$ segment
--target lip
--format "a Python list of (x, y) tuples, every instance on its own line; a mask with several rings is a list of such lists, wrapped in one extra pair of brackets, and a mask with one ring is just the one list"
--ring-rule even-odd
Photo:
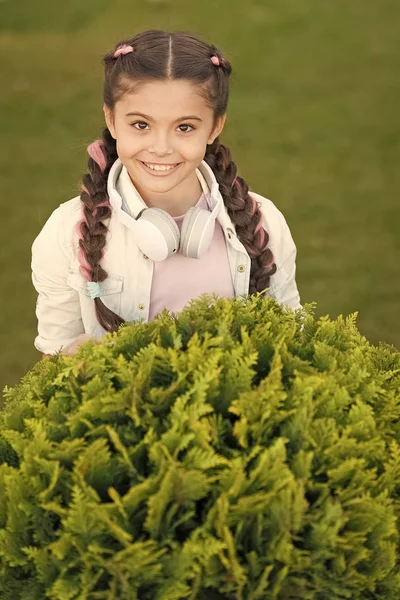
[(167, 171), (155, 171), (146, 166), (143, 161), (139, 161), (146, 172), (149, 173), (154, 176), (159, 177), (165, 177), (170, 175), (177, 171), (177, 170), (180, 166), (183, 163), (177, 163), (177, 164), (174, 168)]

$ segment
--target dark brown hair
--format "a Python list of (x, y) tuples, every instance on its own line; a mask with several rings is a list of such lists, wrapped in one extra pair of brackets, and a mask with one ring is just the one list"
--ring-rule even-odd
[[(229, 94), (229, 80), (232, 70), (230, 63), (215, 46), (209, 45), (191, 34), (183, 32), (169, 33), (165, 31), (151, 30), (139, 34), (131, 39), (119, 42), (103, 59), (105, 71), (104, 88), (104, 103), (112, 111), (116, 103), (125, 93), (133, 91), (138, 84), (154, 80), (185, 79), (197, 84), (199, 92), (214, 111), (214, 128), (218, 119), (226, 113)], [(262, 226), (262, 216), (258, 205), (250, 195), (248, 186), (243, 178), (237, 175), (237, 168), (231, 157), (230, 150), (216, 138), (207, 148), (204, 159), (213, 170), (228, 213), (235, 227), (238, 237), (245, 247), (251, 259), (249, 294), (263, 291), (269, 286), (270, 276), (277, 272), (272, 253), (268, 246), (269, 236)], [(81, 273), (87, 281), (102, 282), (108, 277), (101, 264), (106, 238), (107, 226), (102, 222), (112, 216), (107, 194), (107, 179), (112, 165), (117, 159), (116, 142), (107, 127), (103, 130), (102, 139), (92, 143), (89, 147), (88, 173), (84, 175), (81, 196), (84, 219), (78, 224), (80, 252), (79, 256)], [(100, 298), (95, 298), (95, 310), (99, 322), (106, 331), (116, 331), (124, 320), (104, 305)], [(114, 57), (115, 50), (123, 44), (132, 46), (135, 51)], [(213, 55), (219, 58), (219, 66), (210, 60)]]

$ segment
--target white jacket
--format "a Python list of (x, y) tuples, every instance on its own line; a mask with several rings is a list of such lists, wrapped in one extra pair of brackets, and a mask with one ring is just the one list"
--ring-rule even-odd
[[(38, 334), (34, 341), (35, 348), (43, 353), (52, 354), (72, 343), (83, 332), (98, 338), (103, 337), (106, 332), (97, 321), (94, 308), (94, 301), (90, 298), (85, 279), (80, 275), (77, 255), (79, 249), (76, 225), (82, 218), (81, 202), (78, 196), (60, 205), (52, 213), (32, 245), (32, 282), (38, 294), (36, 309), (38, 324)], [(125, 221), (134, 217), (146, 206), (138, 194), (135, 214), (131, 217), (123, 210), (124, 204), (116, 185), (120, 169), (112, 167), (108, 180), (108, 189), (112, 211), (111, 218), (106, 221), (108, 228), (107, 239), (102, 265), (108, 274), (108, 278), (100, 284), (103, 303), (126, 321), (148, 320), (153, 268), (154, 263), (143, 254), (135, 243), (134, 234)], [(296, 248), (284, 216), (271, 201), (255, 193), (249, 192), (259, 204), (263, 217), (263, 226), (268, 233), (277, 271), (270, 279), (270, 288), (266, 295), (274, 297), (278, 302), (295, 310), (301, 308), (300, 299), (295, 279), (296, 269)], [(251, 260), (247, 252), (235, 233), (235, 228), (223, 204), (217, 218), (225, 234), (230, 268), (236, 296), (248, 295)], [(214, 172), (204, 160), (198, 168), (210, 191), (211, 203), (215, 202), (220, 194)]]

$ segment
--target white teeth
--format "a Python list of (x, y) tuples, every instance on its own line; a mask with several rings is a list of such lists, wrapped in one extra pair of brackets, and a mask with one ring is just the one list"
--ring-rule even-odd
[(174, 168), (176, 165), (171, 166), (171, 167), (160, 165), (150, 165), (146, 163), (144, 163), (147, 167), (153, 170), (158, 171), (168, 171)]

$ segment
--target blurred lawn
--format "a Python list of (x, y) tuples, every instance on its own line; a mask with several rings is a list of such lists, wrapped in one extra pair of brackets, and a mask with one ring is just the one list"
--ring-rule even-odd
[(0, 257), (2, 292), (0, 339), (1, 345), (0, 388), (14, 384), (40, 357), (32, 344), (36, 334), (35, 293), (30, 280), (30, 247), (53, 208), (76, 195), (86, 164), (86, 145), (98, 136), (103, 125), (101, 106), (102, 69), (101, 56), (118, 40), (149, 28), (192, 30), (222, 49), (234, 65), (228, 121), (223, 137), (251, 188), (273, 200), (286, 217), (298, 248), (298, 281), (302, 302), (317, 301), (317, 315), (328, 314), (332, 317), (358, 311), (358, 327), (373, 344), (383, 340), (400, 347), (400, 240), (399, 163), (400, 96), (398, 34), (400, 23), (400, 4), (391, 0), (361, 0), (326, 2), (319, 0), (203, 0), (195, 3), (182, 0), (115, 1), (73, 0), (61, 4), (52, 0), (1, 0), (0, 5), (0, 45), (1, 55), (0, 128), (2, 139), (0, 154), (2, 251)]

